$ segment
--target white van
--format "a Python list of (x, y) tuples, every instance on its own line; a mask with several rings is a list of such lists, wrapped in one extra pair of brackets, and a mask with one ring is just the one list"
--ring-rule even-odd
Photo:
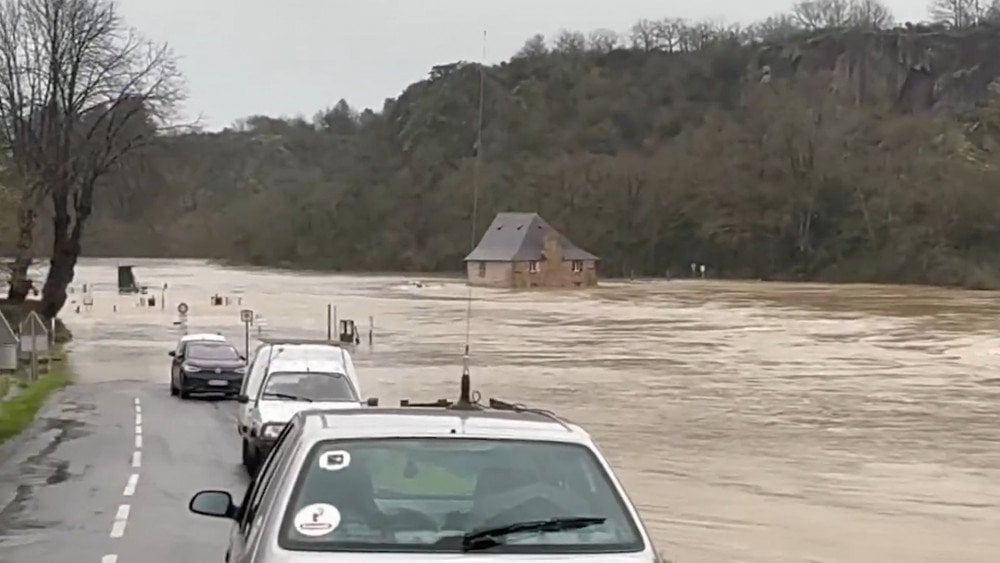
[(284, 426), (298, 411), (309, 409), (335, 409), (377, 405), (377, 399), (363, 400), (362, 390), (350, 353), (335, 343), (324, 341), (283, 341), (266, 341), (257, 348), (238, 397), (237, 428), (242, 441), (242, 460), (249, 473), (253, 475)]

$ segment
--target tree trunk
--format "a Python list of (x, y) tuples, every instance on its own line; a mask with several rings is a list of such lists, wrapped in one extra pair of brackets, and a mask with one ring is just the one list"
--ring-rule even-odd
[(22, 200), (18, 215), (18, 236), (14, 259), (11, 265), (9, 284), (8, 300), (14, 303), (23, 303), (32, 289), (32, 284), (28, 274), (28, 270), (32, 262), (33, 254), (33, 233), (38, 214), (26, 195)]
[(56, 212), (53, 222), (54, 232), (52, 257), (49, 272), (42, 290), (42, 302), (41, 313), (47, 318), (54, 318), (62, 308), (67, 300), (67, 289), (74, 279), (75, 266), (81, 250), (80, 239), (82, 235), (83, 219), (78, 216), (72, 229), (69, 228), (70, 221), (64, 205), (59, 205), (57, 201)]

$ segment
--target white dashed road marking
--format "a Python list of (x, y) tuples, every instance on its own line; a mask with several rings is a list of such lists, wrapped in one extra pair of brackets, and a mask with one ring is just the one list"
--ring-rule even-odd
[[(131, 464), (132, 468), (140, 468), (142, 464), (142, 455), (141, 450), (143, 442), (142, 411), (139, 398), (134, 398), (135, 420), (135, 434), (134, 438), (135, 450), (132, 455)], [(130, 511), (130, 504), (120, 505), (114, 518), (110, 533), (110, 537), (114, 539), (122, 538), (124, 536)], [(139, 473), (131, 473), (123, 491), (123, 496), (129, 497), (134, 496), (139, 482)], [(102, 556), (101, 563), (117, 563), (118, 557), (116, 553)]]
[(114, 520), (110, 535), (111, 538), (120, 538), (124, 535), (127, 524), (127, 520), (130, 512), (130, 505), (124, 504), (119, 506), (117, 513)]
[(139, 480), (139, 476), (136, 472), (130, 476), (123, 492), (123, 496), (133, 496), (135, 492)]

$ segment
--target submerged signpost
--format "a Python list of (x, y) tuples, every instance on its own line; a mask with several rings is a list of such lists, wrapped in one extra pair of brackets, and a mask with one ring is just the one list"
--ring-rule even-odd
[(253, 323), (254, 317), (254, 312), (250, 309), (244, 309), (240, 311), (240, 318), (244, 325), (245, 331), (245, 355), (248, 362), (250, 357), (249, 348), (249, 337), (250, 327)]

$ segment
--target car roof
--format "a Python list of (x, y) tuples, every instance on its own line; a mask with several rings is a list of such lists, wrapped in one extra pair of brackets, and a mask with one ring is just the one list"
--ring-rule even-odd
[(336, 373), (345, 374), (346, 367), (342, 357), (338, 358), (330, 357), (313, 358), (293, 357), (273, 357), (270, 362), (267, 369), (268, 373), (285, 372), (305, 372), (328, 373)]
[(181, 337), (180, 341), (183, 342), (202, 341), (221, 342), (225, 342), (227, 341), (225, 337), (219, 334), (203, 333), (198, 334), (190, 334)]
[(265, 337), (257, 340), (265, 345), (287, 345), (291, 346), (302, 345), (313, 345), (334, 348), (340, 347), (341, 343), (337, 341), (324, 339), (287, 338)]
[(521, 410), (517, 411), (486, 408), (479, 410), (456, 410), (445, 408), (402, 407), (362, 407), (355, 409), (331, 410), (307, 410), (298, 414), (304, 421), (305, 439), (312, 442), (330, 439), (408, 437), (424, 437), (518, 439), (586, 444), (592, 444), (591, 438), (582, 428), (551, 413), (539, 410)]
[(261, 345), (261, 349), (271, 346), (273, 349), (270, 353), (271, 361), (283, 358), (290, 358), (308, 360), (319, 360), (330, 359), (343, 363), (345, 356), (349, 357), (349, 352), (341, 347), (323, 343), (271, 342), (266, 342)]

